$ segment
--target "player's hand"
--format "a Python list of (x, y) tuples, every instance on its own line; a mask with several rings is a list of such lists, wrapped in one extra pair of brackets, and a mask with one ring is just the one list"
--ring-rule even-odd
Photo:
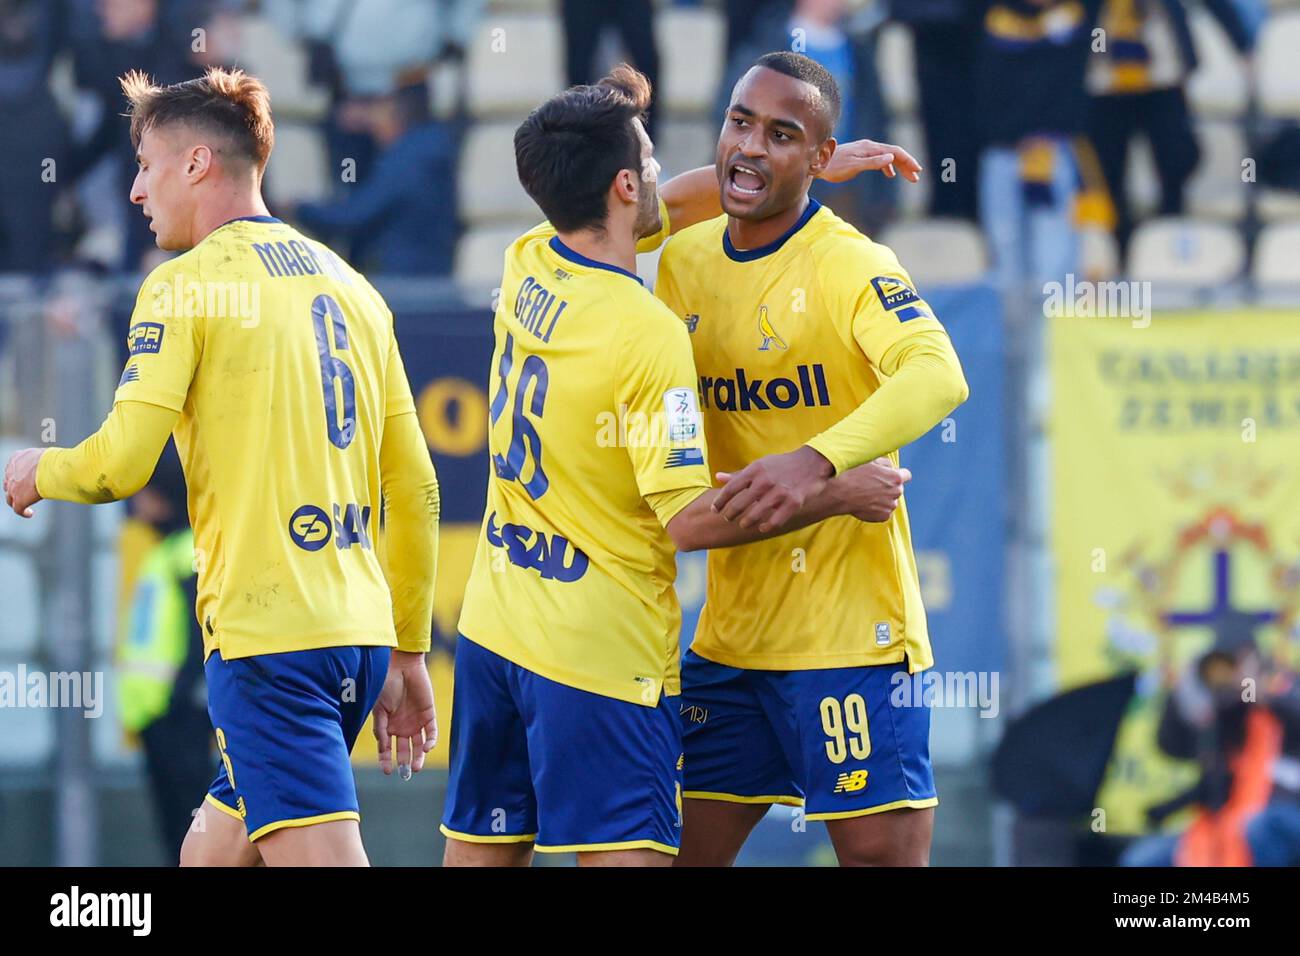
[(892, 178), (899, 172), (911, 182), (918, 182), (923, 168), (912, 155), (897, 145), (880, 143), (867, 139), (861, 139), (838, 145), (827, 168), (823, 172), (820, 178), (833, 182), (844, 182), (866, 171), (881, 170), (887, 178)]
[(423, 653), (405, 652), (394, 650), (383, 688), (374, 707), (372, 726), (378, 746), (379, 765), (386, 775), (391, 775), (393, 767), (392, 745), (396, 738), (398, 771), (401, 779), (409, 779), (411, 774), (422, 770), (425, 755), (435, 747), (437, 739), (437, 725), (433, 690)]
[(711, 507), (729, 521), (737, 521), (744, 529), (758, 525), (760, 531), (767, 532), (788, 522), (803, 506), (807, 500), (821, 493), (833, 473), (833, 467), (821, 454), (806, 445), (792, 452), (759, 458), (735, 474), (720, 472), (716, 476), (724, 484)]
[(895, 468), (887, 457), (882, 457), (847, 471), (836, 477), (830, 484), (838, 500), (843, 502), (845, 514), (849, 514), (865, 522), (877, 523), (887, 521), (895, 511), (903, 493), (905, 483), (913, 478), (909, 469)]
[(36, 486), (36, 474), (39, 461), (47, 449), (41, 448), (27, 448), (15, 452), (10, 458), (4, 470), (3, 487), (6, 503), (21, 517), (29, 518), (33, 516), (32, 506), (42, 500)]

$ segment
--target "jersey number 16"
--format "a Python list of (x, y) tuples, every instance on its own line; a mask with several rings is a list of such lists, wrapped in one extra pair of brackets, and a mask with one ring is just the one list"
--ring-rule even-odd
[[(539, 355), (531, 354), (524, 359), (514, 391), (512, 422), (512, 437), (505, 455), (494, 453), (492, 457), (495, 474), (506, 481), (520, 481), (531, 498), (536, 501), (549, 489), (549, 481), (542, 466), (542, 442), (534, 424), (524, 413), (526, 399), (531, 385), (532, 396), (528, 406), (530, 413), (539, 419), (543, 416), (549, 380), (549, 372), (544, 360)], [(494, 426), (510, 401), (508, 381), (514, 362), (514, 343), (512, 334), (508, 334), (498, 364), (499, 386), (490, 406), (490, 419)], [(530, 453), (533, 460), (532, 476), (526, 481), (521, 478), (526, 459)]]

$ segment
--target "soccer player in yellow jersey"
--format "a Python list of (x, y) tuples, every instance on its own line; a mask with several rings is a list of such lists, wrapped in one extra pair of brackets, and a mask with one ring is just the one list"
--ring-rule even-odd
[(823, 484), (779, 525), (730, 523), (717, 513), (697, 401), (697, 380), (686, 327), (642, 286), (634, 271), (638, 237), (664, 231), (650, 143), (640, 118), (649, 101), (649, 84), (638, 72), (622, 66), (598, 85), (570, 88), (536, 109), (515, 132), (518, 178), (549, 220), (516, 240), (506, 253), (491, 369), (489, 443), (492, 470), (481, 536), (465, 595), (456, 654), (448, 794), (442, 822), (448, 865), (528, 865), (534, 851), (577, 851), (580, 865), (666, 865), (677, 851), (680, 830), (679, 609), (673, 588), (674, 551), (734, 545), (843, 513), (848, 521), (883, 520), (892, 510), (902, 478), (888, 464), (870, 463)]
[(432, 692), (424, 662), (430, 634), (439, 501), (437, 482), (417, 418), (387, 306), (368, 282), (325, 247), (270, 216), (261, 196), (261, 180), (274, 140), (267, 90), (251, 75), (212, 69), (199, 79), (159, 88), (138, 72), (123, 79), (139, 166), (130, 199), (143, 208), (160, 249), (183, 252), (149, 274), (141, 289), (127, 336), (129, 355), (108, 417), (98, 432), (73, 449), (29, 449), (16, 454), (5, 469), (6, 501), (21, 515), (42, 498), (97, 504), (129, 497), (147, 481), (169, 435), (174, 433), (187, 482), (198, 575), (196, 615), (205, 635), (209, 709), (222, 759), (201, 826), (191, 829), (181, 853), (183, 864), (365, 865), (350, 748), (373, 706), (382, 767), (390, 772), (393, 736), (403, 776), (419, 768), (436, 735)]
[[(807, 195), (810, 184), (832, 161), (840, 96), (830, 73), (808, 57), (786, 52), (764, 55), (735, 88), (718, 142), (715, 172), (725, 215), (680, 231), (667, 243), (660, 262), (655, 293), (685, 322), (694, 350), (702, 415), (713, 467), (729, 477), (714, 504), (740, 527), (783, 522), (836, 475), (887, 454), (925, 433), (965, 399), (968, 389), (950, 340), (892, 252), (864, 236)], [(772, 803), (802, 804), (809, 819), (824, 819), (841, 864), (924, 864), (928, 859), (936, 794), (928, 752), (929, 710), (890, 704), (897, 680), (933, 664), (905, 507), (900, 504), (887, 522), (872, 525), (839, 517), (783, 536), (708, 555), (707, 601), (682, 668), (685, 819), (680, 864), (729, 864)]]

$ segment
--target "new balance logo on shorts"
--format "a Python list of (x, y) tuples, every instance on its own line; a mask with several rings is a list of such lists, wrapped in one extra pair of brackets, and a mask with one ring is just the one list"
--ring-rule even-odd
[(868, 775), (868, 771), (864, 769), (860, 769), (839, 774), (833, 793), (855, 793), (866, 788)]

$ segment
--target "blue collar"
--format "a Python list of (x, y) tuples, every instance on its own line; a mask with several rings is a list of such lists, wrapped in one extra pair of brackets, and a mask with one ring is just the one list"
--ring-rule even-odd
[(563, 258), (580, 265), (610, 271), (630, 278), (643, 285), (641, 278), (633, 273), (611, 264), (591, 259), (575, 251), (562, 242), (557, 234), (551, 238), (549, 244), (550, 248)]
[(274, 223), (279, 224), (283, 221), (273, 216), (259, 216), (253, 216), (237, 217), (222, 224), (223, 226), (231, 223), (243, 221), (262, 223)]
[(785, 233), (775, 240), (758, 248), (747, 250), (737, 250), (731, 242), (728, 229), (724, 228), (723, 237), (724, 252), (732, 261), (745, 262), (756, 260), (775, 253), (809, 221), (822, 206), (816, 199), (809, 197), (808, 205), (797, 221)]

